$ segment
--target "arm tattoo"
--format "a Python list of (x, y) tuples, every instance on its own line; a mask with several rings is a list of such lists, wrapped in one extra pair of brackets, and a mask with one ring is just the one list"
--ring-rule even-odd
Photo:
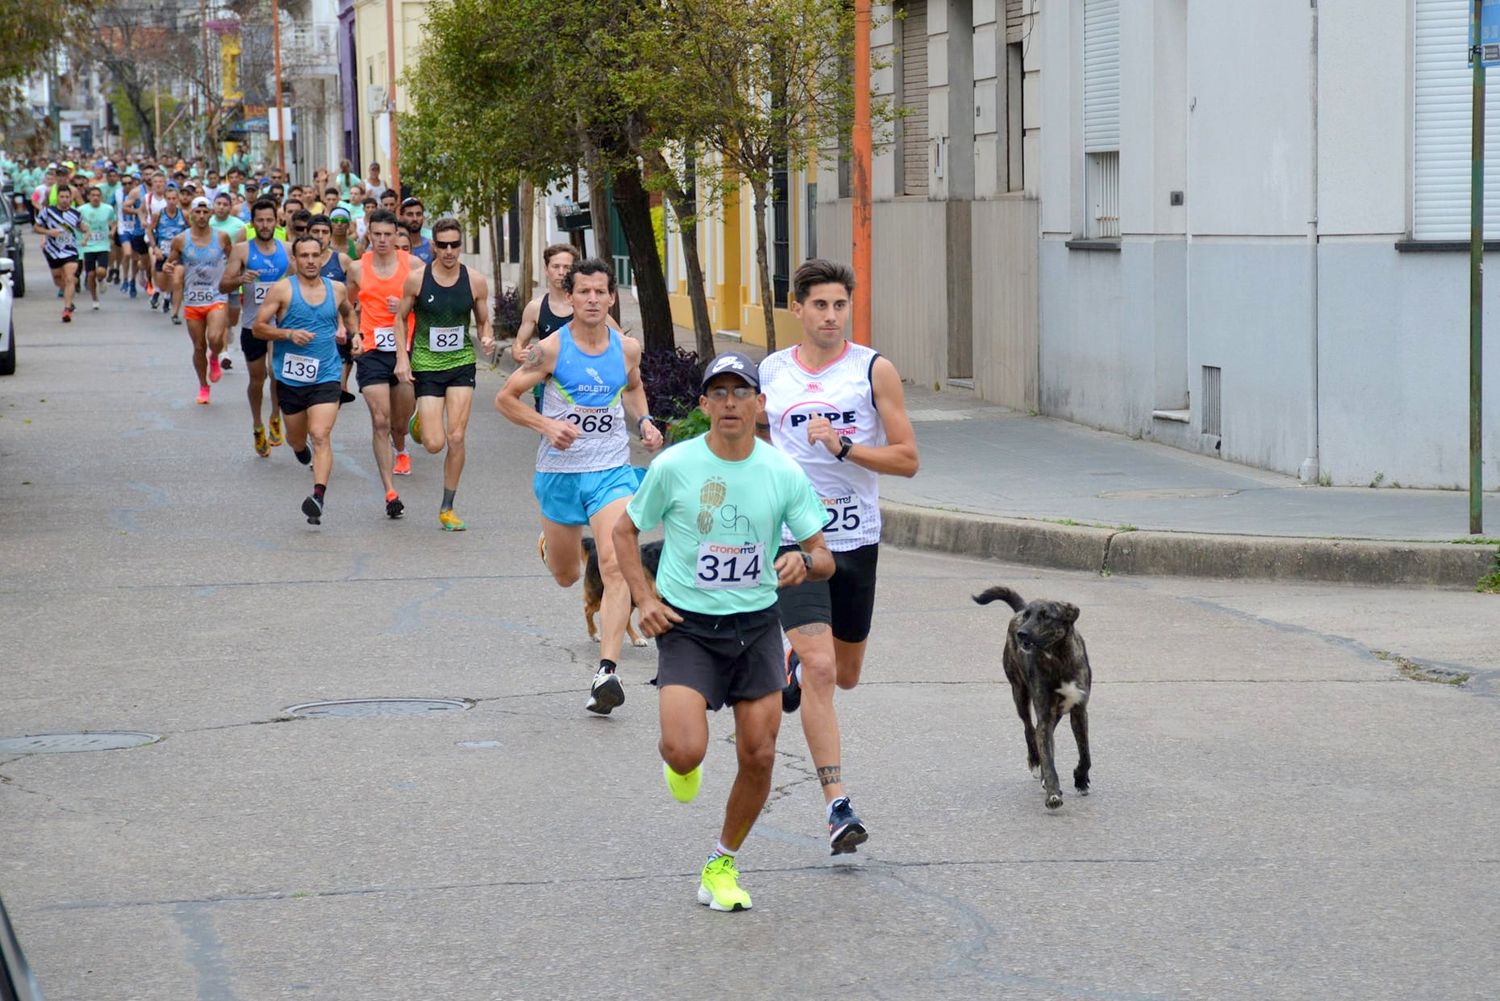
[(533, 370), (541, 368), (543, 361), (543, 355), (540, 347), (536, 345), (532, 345), (528, 350), (524, 367)]
[(817, 768), (817, 773), (821, 785), (825, 787), (829, 785), (841, 783), (841, 766), (837, 765), (823, 766)]

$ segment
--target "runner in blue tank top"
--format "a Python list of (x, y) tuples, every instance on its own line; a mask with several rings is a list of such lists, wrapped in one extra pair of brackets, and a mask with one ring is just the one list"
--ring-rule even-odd
[(309, 524), (320, 524), (333, 462), (330, 438), (340, 405), (340, 361), (335, 338), (340, 317), (347, 328), (356, 322), (345, 287), (318, 274), (322, 247), (312, 236), (301, 237), (293, 242), (294, 275), (277, 281), (265, 296), (252, 329), (256, 337), (273, 343), (272, 366), (286, 423), (286, 438), (299, 462), (312, 465), (314, 488), (300, 507)]
[(262, 407), (268, 375), (266, 343), (255, 335), (252, 328), (259, 308), (272, 286), (290, 271), (290, 258), (286, 248), (275, 236), (277, 207), (271, 199), (261, 199), (253, 205), (250, 238), (234, 245), (222, 286), (227, 292), (243, 287), (244, 304), (240, 342), (246, 360), (249, 379), (247, 391), (253, 426), (254, 449), (259, 457), (269, 457), (271, 448), (283, 444), (281, 413), (275, 381), (270, 382), (271, 413), (269, 431), (262, 423)]
[[(323, 249), (319, 272), (322, 276), (338, 283), (345, 284), (352, 261), (347, 255), (333, 246), (332, 235), (332, 222), (327, 214), (314, 214), (309, 222), (308, 233), (318, 240)], [(347, 390), (348, 379), (353, 369), (352, 342), (349, 331), (340, 325), (337, 342), (341, 363), (341, 403), (352, 402), (356, 397)]]
[(173, 184), (166, 188), (164, 207), (152, 218), (151, 224), (154, 252), (154, 270), (157, 274), (156, 288), (166, 293), (162, 302), (162, 311), (172, 313), (174, 323), (181, 324), (181, 314), (173, 308), (174, 300), (172, 283), (161, 275), (173, 239), (188, 228), (186, 216), (181, 207), (178, 190)]
[[(637, 487), (637, 475), (629, 461), (628, 429), (637, 428), (648, 451), (661, 448), (663, 437), (649, 418), (647, 398), (639, 374), (641, 344), (610, 329), (608, 311), (615, 299), (616, 281), (610, 266), (597, 258), (573, 264), (563, 282), (573, 308), (572, 322), (527, 353), (527, 360), (507, 381), (496, 399), (497, 408), (511, 421), (541, 434), (534, 488), (542, 514), (541, 555), (559, 586), (570, 587), (579, 577), (583, 525), (591, 526), (604, 585), (599, 665), (586, 709), (604, 715), (624, 701), (624, 689), (614, 674), (631, 608), (629, 589), (621, 575), (613, 548), (613, 527)], [(530, 404), (529, 393), (546, 382), (541, 413)]]

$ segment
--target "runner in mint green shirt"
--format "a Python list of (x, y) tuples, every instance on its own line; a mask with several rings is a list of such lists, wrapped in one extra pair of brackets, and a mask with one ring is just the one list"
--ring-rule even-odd
[[(700, 405), (711, 421), (706, 435), (668, 449), (655, 460), (613, 531), (616, 556), (640, 612), (642, 631), (657, 638), (661, 728), (660, 747), (667, 786), (678, 801), (690, 802), (700, 790), (709, 734), (706, 712), (728, 704), (734, 706), (738, 768), (729, 796), (719, 840), (700, 876), (698, 902), (720, 911), (749, 910), (752, 899), (739, 885), (735, 856), (768, 798), (785, 676), (776, 589), (810, 580), (827, 580), (834, 572), (833, 558), (822, 538), (825, 510), (807, 475), (793, 459), (755, 437), (755, 422), (764, 405), (756, 363), (732, 351), (716, 357), (706, 368)], [(639, 549), (639, 531), (663, 525), (665, 539), (653, 586), (646, 580)], [(777, 557), (783, 523), (802, 548)]]
[(91, 297), (91, 310), (100, 310), (99, 293), (100, 287), (105, 284), (108, 271), (110, 249), (116, 215), (113, 205), (104, 203), (101, 188), (92, 185), (87, 191), (87, 202), (79, 208), (79, 215), (88, 229), (86, 240), (81, 244), (82, 268)]

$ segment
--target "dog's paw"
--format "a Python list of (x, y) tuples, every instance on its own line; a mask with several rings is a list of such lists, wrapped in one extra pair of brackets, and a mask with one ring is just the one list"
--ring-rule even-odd
[(1046, 809), (1053, 810), (1060, 808), (1063, 802), (1063, 796), (1059, 793), (1051, 793), (1046, 798)]
[(646, 647), (648, 644), (648, 640), (642, 637), (639, 637), (631, 639), (631, 645), (634, 647)]
[(1036, 762), (1028, 762), (1028, 768), (1033, 777), (1041, 781), (1041, 773), (1040, 764)]

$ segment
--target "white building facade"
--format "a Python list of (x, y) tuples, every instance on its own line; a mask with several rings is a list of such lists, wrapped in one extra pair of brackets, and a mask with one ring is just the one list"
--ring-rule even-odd
[[(1470, 99), (1467, 0), (1040, 0), (1039, 47), (1042, 72), (1039, 409), (1050, 415), (1161, 441), (1325, 483), (1458, 487), (1468, 480), (1469, 287), (1467, 258)], [(1483, 449), (1487, 486), (1500, 481), (1500, 347), (1492, 334), (1482, 380), (1489, 395)], [(1500, 233), (1500, 104), (1492, 97), (1487, 117), (1487, 229)], [(1500, 290), (1492, 283), (1484, 298), (1486, 328), (1500, 330)]]

